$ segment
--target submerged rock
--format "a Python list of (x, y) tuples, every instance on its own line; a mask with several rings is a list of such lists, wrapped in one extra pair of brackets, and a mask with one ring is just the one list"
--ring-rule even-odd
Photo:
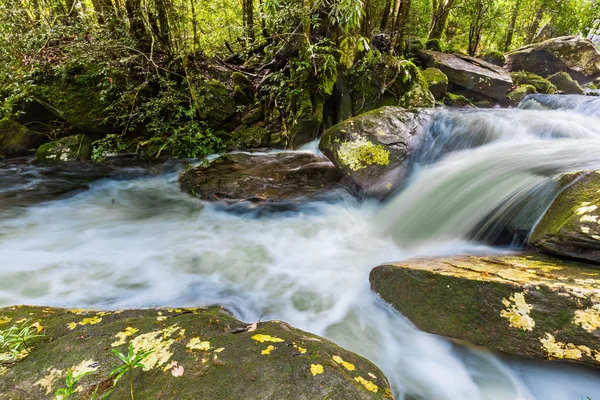
[(572, 77), (581, 83), (587, 83), (600, 76), (600, 54), (591, 41), (577, 36), (565, 36), (551, 39), (523, 47), (507, 54), (507, 68), (511, 71), (528, 71), (544, 77), (560, 72), (566, 72)]
[(396, 107), (384, 107), (350, 119), (331, 128), (322, 136), (319, 146), (320, 150), (341, 170), (354, 190), (363, 195), (384, 198), (400, 185), (407, 171), (406, 161), (409, 157), (419, 146), (423, 137), (421, 128), (428, 122), (431, 113), (423, 110), (411, 111)]
[(482, 60), (462, 55), (443, 53), (432, 51), (421, 51), (420, 56), (428, 67), (434, 67), (439, 69), (447, 76), (450, 83), (497, 100), (503, 100), (513, 84), (510, 75), (502, 68)]
[(130, 344), (135, 354), (152, 351), (131, 373), (131, 387), (136, 398), (145, 399), (163, 398), (168, 399), (375, 399), (392, 398), (388, 380), (377, 367), (367, 360), (336, 345), (328, 340), (294, 328), (281, 321), (262, 322), (251, 327), (237, 320), (219, 306), (202, 309), (157, 309), (110, 311), (91, 311), (22, 306), (0, 309), (0, 329), (11, 327), (12, 323), (29, 325), (42, 336), (32, 340), (30, 353), (20, 355), (21, 361), (0, 365), (0, 399), (32, 399), (53, 398), (58, 389), (65, 388), (68, 370), (81, 378), (74, 386), (76, 399), (89, 399), (93, 392), (99, 397), (113, 390), (109, 398), (120, 399), (130, 398), (130, 377), (128, 372), (116, 384), (109, 372), (123, 364), (113, 353), (113, 349), (127, 355)]
[(568, 360), (600, 368), (600, 271), (585, 264), (560, 260), (537, 254), (478, 256), (471, 256), (435, 259), (417, 259), (376, 267), (370, 274), (371, 288), (423, 331), (465, 341), (516, 355), (547, 359)]
[(530, 239), (531, 245), (545, 252), (593, 262), (600, 263), (600, 194), (598, 190), (600, 186), (600, 172), (588, 172), (583, 174), (566, 176), (570, 179), (574, 179), (574, 183), (569, 186), (556, 198), (535, 228)]
[(308, 153), (280, 153), (261, 155), (254, 155), (243, 153), (233, 153), (221, 157), (209, 164), (188, 170), (181, 175), (180, 182), (182, 190), (203, 200), (212, 201), (222, 201), (228, 203), (248, 202), (255, 203), (263, 203), (287, 201), (294, 201), (309, 197), (313, 198), (339, 187), (338, 184), (342, 177), (339, 171), (326, 158)]

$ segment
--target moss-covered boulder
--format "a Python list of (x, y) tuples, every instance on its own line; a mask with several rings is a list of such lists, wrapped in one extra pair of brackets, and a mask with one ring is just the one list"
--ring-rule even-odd
[(434, 107), (435, 99), (429, 90), (427, 82), (418, 68), (410, 61), (374, 50), (369, 52), (364, 58), (353, 67), (350, 77), (352, 100), (353, 115), (358, 115), (365, 112), (385, 106), (398, 106), (407, 108)]
[[(9, 307), (0, 310), (0, 330), (13, 324), (30, 326), (42, 336), (34, 339), (29, 354), (22, 354), (18, 362), (3, 362), (0, 366), (0, 400), (53, 399), (58, 389), (65, 388), (68, 371), (73, 376), (84, 376), (75, 384), (72, 399), (89, 399), (95, 391), (98, 398), (110, 392), (107, 399), (129, 399), (131, 389), (136, 399), (303, 399), (331, 398), (348, 399), (380, 399), (392, 397), (388, 383), (382, 372), (366, 359), (343, 349), (328, 340), (294, 328), (281, 321), (263, 322), (250, 326), (237, 320), (220, 307), (201, 309), (156, 309), (112, 311), (91, 311), (36, 307)], [(123, 364), (113, 353), (113, 349), (127, 355), (130, 344), (135, 354), (151, 351), (149, 355), (141, 360), (141, 366), (117, 381), (110, 377), (111, 370)]]
[(450, 54), (431, 51), (420, 51), (419, 56), (427, 67), (432, 67), (440, 69), (448, 78), (450, 83), (497, 100), (501, 100), (505, 98), (507, 93), (513, 84), (510, 75), (502, 68), (479, 59), (459, 54)]
[(507, 54), (507, 68), (511, 71), (528, 71), (544, 77), (560, 72), (566, 72), (572, 77), (583, 84), (591, 81), (600, 76), (600, 54), (591, 41), (577, 36), (565, 36), (551, 39), (523, 47)]
[(572, 361), (600, 367), (600, 270), (591, 268), (586, 264), (560, 260), (536, 254), (473, 257), (459, 257), (436, 259), (416, 259), (377, 267), (370, 272), (371, 288), (410, 320), (420, 329), (427, 332), (470, 342), (474, 344), (521, 356)]
[(442, 72), (437, 68), (428, 68), (423, 71), (423, 76), (428, 83), (428, 87), (431, 92), (436, 100), (442, 100), (447, 91), (448, 87), (448, 77)]
[(234, 85), (234, 97), (237, 104), (246, 105), (252, 104), (254, 101), (254, 91), (255, 93), (253, 82), (245, 75), (239, 72), (233, 72), (231, 77)]
[(506, 64), (506, 58), (502, 52), (498, 51), (491, 51), (486, 53), (483, 57), (483, 60), (487, 62), (497, 66), (502, 67)]
[(25, 126), (16, 121), (9, 119), (2, 119), (0, 122), (0, 158), (18, 156), (26, 154), (29, 149), (34, 149), (49, 139), (45, 136), (29, 129)]
[(443, 104), (447, 106), (457, 108), (474, 107), (474, 104), (466, 97), (462, 95), (458, 94), (450, 93), (446, 93), (443, 98)]
[(93, 139), (87, 135), (81, 134), (63, 138), (59, 140), (47, 143), (39, 147), (36, 153), (35, 159), (39, 162), (60, 162), (89, 159), (91, 156)]
[(511, 101), (514, 104), (518, 104), (527, 96), (531, 94), (537, 93), (536, 88), (532, 85), (528, 84), (524, 84), (517, 87), (513, 90), (507, 95), (507, 99)]
[(200, 104), (200, 116), (212, 125), (218, 125), (224, 123), (236, 113), (236, 104), (234, 99), (225, 85), (219, 81), (214, 79), (204, 80), (198, 89), (198, 100)]
[(308, 153), (282, 153), (263, 155), (254, 155), (234, 153), (219, 158), (207, 165), (194, 168), (184, 172), (180, 178), (180, 182), (182, 190), (203, 200), (230, 203), (246, 203), (267, 205), (273, 203), (293, 202), (324, 195), (335, 188), (339, 188), (338, 184), (342, 177), (339, 171), (324, 157)]
[(431, 113), (424, 110), (411, 111), (397, 107), (384, 107), (358, 116), (336, 125), (325, 132), (320, 141), (319, 148), (343, 173), (346, 177), (345, 181), (351, 189), (362, 195), (382, 198), (393, 192), (401, 183), (406, 174), (407, 166), (405, 162), (409, 157), (419, 146), (423, 138), (423, 132), (422, 128), (429, 120)]
[(560, 72), (555, 74), (548, 77), (548, 79), (557, 89), (559, 91), (564, 94), (583, 94), (584, 90), (580, 86), (577, 81), (573, 80), (569, 74), (565, 72)]
[(600, 172), (588, 172), (566, 176), (574, 181), (571, 185), (564, 189), (551, 205), (535, 228), (530, 238), (530, 244), (542, 251), (549, 253), (593, 262), (600, 263), (600, 194), (598, 190), (600, 186)]
[(556, 92), (556, 88), (549, 80), (545, 79), (538, 75), (525, 71), (517, 71), (510, 74), (514, 84), (519, 86), (524, 85), (532, 85), (535, 89), (535, 93), (547, 94), (551, 94)]

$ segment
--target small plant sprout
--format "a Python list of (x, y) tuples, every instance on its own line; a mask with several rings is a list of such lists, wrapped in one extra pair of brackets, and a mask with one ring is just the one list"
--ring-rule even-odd
[(125, 373), (129, 372), (129, 382), (131, 399), (134, 400), (133, 387), (133, 370), (136, 368), (144, 368), (142, 361), (154, 352), (152, 351), (145, 351), (137, 353), (134, 350), (133, 345), (130, 341), (127, 356), (115, 349), (111, 351), (120, 359), (123, 364), (112, 370), (110, 374), (111, 377), (115, 377), (114, 385), (116, 385), (119, 380)]
[(29, 320), (25, 320), (19, 328), (16, 324), (4, 330), (0, 330), (0, 353), (9, 354), (9, 358), (4, 357), (0, 358), (0, 362), (7, 361), (13, 362), (25, 356), (32, 340), (43, 335), (38, 334), (41, 329), (39, 323), (31, 324)]
[(66, 376), (65, 383), (66, 387), (58, 389), (55, 393), (54, 400), (65, 400), (69, 399), (72, 394), (76, 391), (76, 386), (80, 379), (95, 372), (96, 371), (88, 371), (74, 376), (73, 370), (69, 369)]

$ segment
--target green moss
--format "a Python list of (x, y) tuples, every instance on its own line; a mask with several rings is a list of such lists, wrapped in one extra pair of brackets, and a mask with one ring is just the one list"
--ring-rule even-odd
[(430, 39), (426, 41), (425, 46), (426, 50), (430, 50), (435, 51), (442, 52), (444, 51), (444, 47), (442, 41), (439, 39)]
[(47, 143), (39, 147), (36, 153), (35, 159), (39, 162), (60, 162), (87, 159), (91, 158), (93, 140), (88, 135), (74, 135), (55, 141)]
[(523, 99), (525, 97), (530, 94), (536, 93), (536, 89), (533, 85), (525, 84), (518, 87), (507, 95), (507, 98), (512, 101), (516, 103), (520, 103)]
[(473, 103), (468, 99), (465, 96), (451, 93), (446, 93), (443, 100), (443, 103), (448, 106), (455, 107), (473, 107)]
[(428, 68), (421, 72), (428, 85), (429, 89), (436, 99), (442, 99), (447, 90), (448, 84), (448, 78), (442, 71), (437, 68)]
[(506, 63), (506, 58), (502, 52), (494, 50), (486, 53), (483, 58), (486, 61), (498, 66), (504, 66)]
[(15, 121), (8, 119), (2, 119), (0, 122), (0, 158), (8, 156), (15, 156), (25, 154), (33, 145), (35, 141), (43, 140), (43, 136), (30, 130), (26, 127)]
[(577, 81), (573, 80), (569, 74), (565, 72), (560, 72), (548, 77), (548, 80), (561, 92), (565, 94), (583, 94), (584, 92), (580, 86)]
[(376, 145), (362, 137), (355, 140), (342, 143), (337, 152), (337, 158), (342, 164), (355, 171), (365, 168), (371, 165), (376, 165), (387, 166), (389, 163), (389, 152), (383, 145)]
[(201, 105), (200, 116), (210, 124), (217, 125), (226, 121), (236, 113), (236, 105), (226, 86), (222, 83), (213, 79), (211, 79), (204, 82), (198, 90), (199, 94), (199, 101)]
[(536, 93), (551, 94), (556, 92), (556, 88), (550, 81), (539, 76), (535, 74), (525, 71), (518, 71), (510, 73), (514, 84), (518, 86), (525, 85), (532, 85), (535, 89)]
[(241, 73), (237, 72), (232, 72), (232, 80), (234, 84), (234, 96), (236, 103), (244, 105), (250, 104), (254, 102), (254, 86), (251, 80), (245, 75)]

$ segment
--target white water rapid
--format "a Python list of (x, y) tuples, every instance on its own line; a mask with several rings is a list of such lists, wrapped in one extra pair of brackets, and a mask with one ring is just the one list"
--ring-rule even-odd
[[(438, 131), (430, 129), (430, 139), (420, 153), (408, 186), (386, 205), (345, 197), (333, 203), (307, 203), (300, 211), (262, 216), (240, 215), (199, 201), (179, 191), (176, 172), (122, 180), (106, 179), (92, 183), (90, 190), (71, 197), (21, 208), (0, 210), (0, 305), (29, 304), (113, 309), (127, 307), (224, 305), (245, 321), (280, 319), (325, 337), (372, 360), (386, 373), (399, 400), (575, 400), (600, 394), (600, 372), (579, 366), (509, 358), (481, 350), (461, 347), (441, 338), (419, 332), (399, 314), (381, 302), (369, 289), (368, 273), (380, 263), (421, 256), (503, 252), (507, 248), (494, 248), (471, 240), (473, 232), (494, 221), (509, 221), (515, 205), (528, 196), (538, 200), (536, 219), (555, 192), (552, 179), (557, 173), (600, 165), (600, 120), (567, 112), (510, 110), (460, 114), (444, 113), (437, 117)], [(447, 149), (440, 153), (434, 147)]]

